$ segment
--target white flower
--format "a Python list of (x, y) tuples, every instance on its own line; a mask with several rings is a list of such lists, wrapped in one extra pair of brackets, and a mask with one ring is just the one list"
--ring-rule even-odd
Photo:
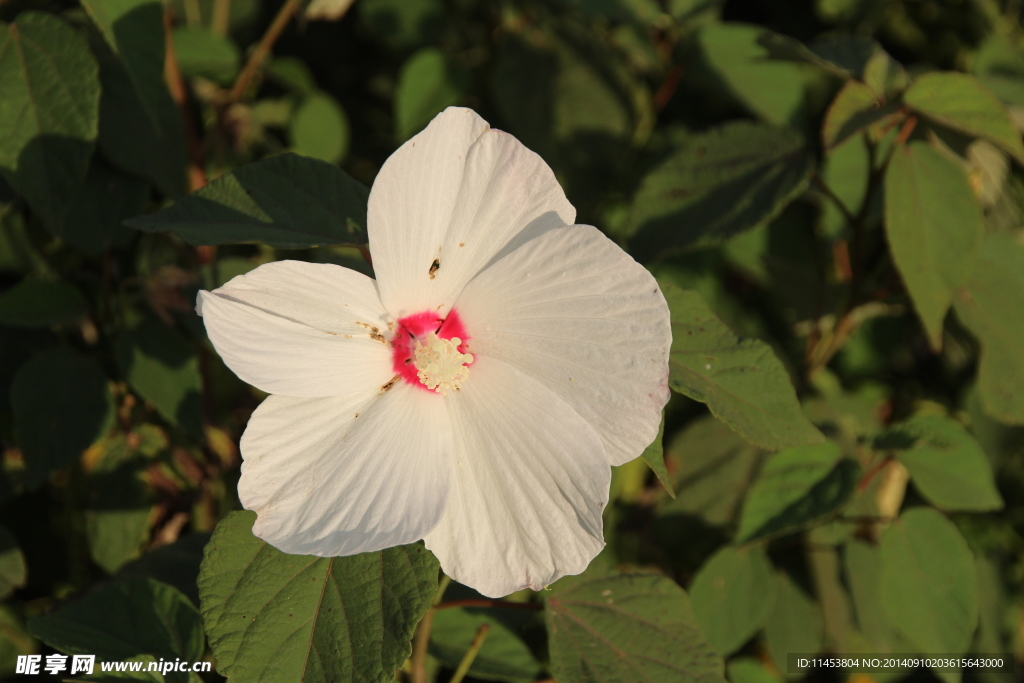
[(611, 467), (635, 459), (657, 435), (661, 411), (668, 398), (669, 312), (653, 276), (595, 228), (572, 225), (576, 215), (547, 164), (510, 135), (492, 129), (471, 110), (449, 108), (387, 160), (373, 184), (368, 207), (369, 242), (377, 280), (335, 265), (287, 261), (266, 264), (198, 298), (209, 337), (228, 366), (243, 380), (271, 394), (254, 413), (240, 442), (243, 461), (239, 492), (242, 505), (258, 514), (253, 533), (285, 552), (338, 557), (423, 540), (449, 576), (495, 598), (528, 586), (538, 590), (562, 576), (582, 572), (603, 546), (602, 511), (608, 499)]

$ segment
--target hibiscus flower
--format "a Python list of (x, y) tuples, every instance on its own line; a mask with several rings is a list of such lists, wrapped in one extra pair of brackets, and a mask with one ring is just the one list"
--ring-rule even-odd
[(494, 598), (528, 587), (538, 590), (562, 576), (582, 572), (603, 546), (602, 511), (608, 500), (611, 467), (634, 459), (655, 439), (668, 391), (669, 312), (654, 277), (597, 229), (574, 224), (575, 212), (547, 164), (510, 135), (493, 129), (472, 110), (450, 107), (387, 159), (373, 185), (368, 206), (369, 247), (376, 279), (335, 265), (288, 261), (267, 264), (199, 296), (197, 310), (219, 355), (241, 379), (270, 394), (254, 413), (240, 442), (243, 462), (238, 494), (244, 507), (258, 513), (253, 533), (286, 553), (344, 556), (423, 540), (450, 577)]

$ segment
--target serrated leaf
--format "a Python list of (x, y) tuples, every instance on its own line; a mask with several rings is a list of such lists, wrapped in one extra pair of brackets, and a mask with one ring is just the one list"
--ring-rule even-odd
[(649, 681), (653, 683), (686, 682), (719, 683), (723, 681), (723, 663), (705, 639), (685, 592), (670, 579), (656, 574), (609, 572), (599, 565), (593, 565), (583, 575), (561, 579), (545, 595), (545, 617), (548, 630), (552, 672), (558, 680), (585, 682)]
[(787, 447), (821, 442), (825, 439), (803, 414), (788, 374), (769, 346), (758, 340), (740, 338), (717, 319), (698, 294), (668, 285), (661, 285), (670, 309), (673, 338), (670, 354), (669, 384), (672, 389), (707, 404), (713, 414), (754, 444), (773, 450)]
[[(59, 606), (50, 613), (29, 620), (28, 626), (33, 635), (52, 647), (67, 654), (95, 654), (100, 661), (119, 661), (145, 654), (170, 660), (177, 658), (196, 661), (203, 657), (204, 642), (199, 613), (177, 589), (154, 580), (142, 578), (110, 583)], [(188, 675), (175, 672), (167, 679), (185, 681)]]
[(25, 279), (10, 289), (0, 294), (0, 324), (15, 327), (47, 327), (52, 325), (76, 323), (88, 313), (88, 306), (84, 296), (71, 284), (61, 280)]
[(202, 382), (195, 346), (174, 330), (154, 320), (150, 320), (137, 329), (122, 333), (115, 344), (118, 364), (132, 389), (152, 404), (165, 419), (180, 426), (196, 437), (202, 437)]
[(768, 457), (748, 493), (740, 519), (736, 542), (742, 543), (757, 539), (791, 532), (833, 513), (849, 500), (856, 486), (860, 469), (856, 462), (841, 457), (839, 446), (835, 442), (827, 441), (823, 443), (788, 448)]
[(966, 284), (984, 236), (984, 220), (982, 210), (971, 189), (967, 176), (962, 168), (923, 141), (913, 141), (894, 151), (885, 176), (885, 229), (893, 259), (901, 275), (934, 350), (941, 349), (944, 320), (956, 290)]
[(761, 545), (745, 548), (724, 546), (707, 561), (694, 578), (689, 590), (694, 612), (709, 641), (720, 654), (727, 655), (737, 649), (765, 625), (775, 606), (777, 585), (771, 565)]
[(1010, 235), (991, 234), (986, 238), (974, 269), (965, 289), (954, 301), (958, 316), (979, 339), (981, 348), (978, 376), (978, 388), (985, 410), (998, 420), (1011, 424), (1024, 425), (1024, 351), (1024, 317), (1021, 313), (1024, 309), (1024, 245)]
[(996, 487), (989, 460), (976, 440), (956, 421), (946, 416), (922, 414), (893, 426), (875, 438), (875, 447), (881, 449), (894, 449), (897, 457), (907, 468), (915, 485), (925, 498), (938, 507), (948, 510), (981, 511), (995, 510), (1003, 507), (1003, 501)]
[(406, 140), (426, 126), (433, 117), (448, 107), (457, 103), (465, 88), (465, 75), (448, 64), (443, 53), (435, 47), (426, 47), (414, 53), (404, 62), (400, 71), (394, 100), (396, 137), (400, 141)]
[(675, 494), (670, 476), (666, 467), (664, 455), (664, 448), (663, 444), (665, 423), (663, 415), (658, 434), (656, 438), (643, 452), (641, 456), (650, 468), (655, 474), (671, 498), (676, 498)]
[(329, 558), (284, 554), (252, 535), (255, 513), (236, 511), (220, 522), (206, 550), (198, 581), (204, 622), (219, 673), (234, 679), (284, 683), (328, 681), (392, 681), (396, 671), (411, 652), (411, 637), (437, 590), (439, 564), (422, 545), (415, 544), (347, 557)]
[[(150, 177), (169, 196), (179, 196), (185, 190), (185, 140), (181, 113), (168, 91), (164, 76), (165, 41), (163, 4), (154, 0), (84, 0), (82, 4), (116, 57), (110, 61), (110, 53), (98, 49), (104, 74), (104, 97), (100, 126), (100, 146), (113, 162), (132, 172)], [(141, 150), (131, 147), (144, 144)]]
[(882, 567), (880, 583), (883, 606), (891, 626), (912, 642), (922, 654), (935, 653), (961, 654), (968, 650), (978, 619), (978, 594), (973, 554), (954, 524), (934, 509), (919, 507), (906, 512), (885, 531), (880, 540)]
[(239, 167), (161, 211), (127, 221), (129, 226), (148, 232), (172, 231), (190, 244), (199, 245), (257, 242), (280, 248), (302, 248), (327, 245), (353, 244), (360, 245), (366, 242), (366, 209), (368, 190), (335, 165), (294, 154), (284, 154)]
[(638, 249), (655, 250), (697, 248), (721, 242), (741, 232), (765, 225), (806, 188), (812, 166), (802, 136), (792, 129), (747, 122), (732, 122), (685, 140), (669, 158), (644, 178), (634, 199), (630, 222), (637, 233), (634, 240)]
[(850, 137), (862, 131), (869, 126), (894, 113), (898, 109), (892, 105), (887, 106), (871, 88), (857, 81), (849, 80), (836, 96), (826, 113), (822, 131), (822, 140), (826, 149), (834, 148)]
[(21, 588), (25, 585), (27, 574), (24, 555), (18, 546), (15, 538), (6, 528), (0, 527), (0, 599), (5, 598), (17, 588)]
[(962, 132), (988, 139), (1024, 163), (1024, 145), (1009, 112), (996, 95), (986, 88), (974, 76), (956, 72), (932, 72), (923, 75), (913, 82), (904, 95), (904, 102), (913, 110), (938, 123)]
[(28, 203), (48, 229), (57, 229), (63, 222), (78, 188), (86, 174), (97, 136), (100, 95), (98, 68), (85, 40), (68, 24), (55, 15), (26, 10), (11, 25), (0, 23), (0, 131), (0, 174)]
[[(516, 608), (485, 608), (459, 607), (438, 610), (434, 613), (429, 652), (444, 664), (456, 669), (468, 650), (480, 626), (487, 623), (489, 631), (468, 672), (470, 677), (486, 680), (534, 682), (543, 672), (543, 668), (523, 638), (525, 630), (543, 626), (538, 613)], [(442, 601), (484, 598), (481, 594), (453, 582), (446, 591)]]
[(10, 393), (15, 435), (24, 457), (28, 482), (33, 485), (42, 481), (50, 471), (70, 464), (87, 448), (101, 437), (108, 428), (113, 416), (112, 400), (103, 370), (97, 362), (69, 348), (59, 347), (36, 355), (20, 367), (12, 382)]

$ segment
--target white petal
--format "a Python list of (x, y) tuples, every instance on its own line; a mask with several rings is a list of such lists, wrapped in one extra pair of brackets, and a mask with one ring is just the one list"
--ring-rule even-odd
[(609, 497), (610, 471), (600, 441), (593, 431), (572, 409), (539, 383), (503, 362), (481, 356), (474, 362), (462, 389), (447, 396), (455, 440), (455, 463), (452, 488), (442, 522), (424, 538), (427, 547), (434, 552), (446, 574), (488, 596), (499, 597), (529, 586), (537, 591), (561, 577), (582, 572), (604, 545), (601, 513)]
[(449, 417), (442, 398), (401, 382), (382, 394), (374, 392), (323, 398), (268, 397), (253, 415), (241, 441), (243, 463), (238, 495), (244, 507), (258, 513), (253, 533), (287, 553), (338, 556), (372, 551), (421, 540), (438, 522), (444, 511), (450, 483), (452, 439)]
[(549, 229), (573, 223), (576, 214), (547, 164), (508, 133), (489, 129), (486, 122), (469, 109), (450, 108), (436, 117), (426, 129), (408, 141), (386, 161), (375, 181), (369, 198), (368, 219), (370, 248), (384, 306), (397, 318), (426, 310), (437, 310), (443, 316), (468, 281), (490, 262)]
[(565, 401), (599, 434), (611, 464), (618, 465), (636, 458), (656, 437), (663, 408), (668, 399), (668, 356), (671, 339), (669, 312), (664, 298), (652, 275), (594, 227), (576, 226), (547, 232), (484, 271), (467, 286), (455, 305), (471, 340), (469, 349), (474, 355), (499, 358), (530, 374)]
[(282, 261), (267, 264), (235, 278), (214, 292), (200, 292), (197, 310), (203, 317), (210, 340), (226, 364), (243, 380), (268, 393), (302, 397), (330, 396), (379, 388), (393, 377), (391, 346), (385, 341), (387, 315), (380, 302), (373, 279), (337, 265)]

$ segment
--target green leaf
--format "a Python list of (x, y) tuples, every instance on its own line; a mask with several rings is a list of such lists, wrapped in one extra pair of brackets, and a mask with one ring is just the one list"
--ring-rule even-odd
[(438, 562), (419, 543), (350, 557), (328, 558), (284, 554), (255, 537), (251, 531), (255, 513), (236, 511), (220, 522), (206, 550), (199, 579), (203, 619), (219, 672), (232, 679), (290, 683), (297, 681), (392, 681), (396, 671), (411, 653), (411, 637), (437, 590)]
[[(840, 201), (847, 212), (842, 211), (831, 198), (827, 198), (823, 206), (821, 222), (821, 230), (829, 239), (850, 238), (853, 229), (846, 215), (858, 216), (868, 195), (868, 189), (871, 178), (871, 153), (865, 136), (859, 135), (848, 139), (831, 150), (825, 162), (822, 176), (832, 195)], [(807, 258), (798, 262), (807, 263)]]
[(787, 668), (787, 654), (792, 653), (818, 653), (823, 646), (824, 634), (823, 620), (821, 606), (786, 574), (781, 572), (777, 576), (778, 589), (775, 608), (765, 625), (765, 636), (769, 650), (779, 670), (785, 672)]
[(940, 124), (968, 134), (985, 138), (1002, 148), (1024, 164), (1024, 145), (1009, 112), (999, 99), (973, 76), (955, 72), (932, 72), (921, 76), (909, 87), (904, 95), (904, 101), (911, 109)]
[(732, 22), (713, 22), (707, 24), (696, 36), (705, 67), (722, 83), (723, 89), (753, 113), (768, 122), (783, 125), (794, 125), (799, 123), (804, 101), (804, 78), (798, 65), (768, 59), (769, 52), (759, 41), (764, 33), (763, 27)]
[[(113, 92), (104, 94), (100, 124), (100, 146), (110, 159), (127, 170), (150, 177), (168, 196), (179, 196), (185, 190), (185, 147), (182, 117), (167, 88), (164, 76), (165, 41), (163, 3), (153, 0), (83, 0), (83, 5), (116, 57), (113, 61), (105, 50), (98, 50), (105, 74), (104, 91), (113, 85)], [(130, 147), (145, 144), (141, 150)]]
[(135, 234), (123, 225), (124, 220), (142, 213), (150, 197), (149, 183), (143, 179), (122, 173), (95, 156), (85, 180), (73, 201), (67, 218), (61, 226), (52, 232), (73, 247), (87, 254), (98, 255), (111, 248), (125, 246)]
[(552, 672), (557, 680), (587, 682), (645, 681), (672, 683), (697, 681), (711, 683), (723, 682), (723, 664), (705, 639), (685, 592), (671, 580), (660, 575), (644, 573), (614, 573), (595, 563), (582, 575), (560, 579), (544, 597)]
[(169, 105), (155, 88), (157, 103), (156, 111), (148, 110), (124, 63), (107, 43), (99, 36), (94, 36), (93, 48), (99, 62), (101, 91), (98, 145), (105, 158), (118, 167), (134, 175), (150, 179), (163, 194), (176, 198), (187, 193), (186, 151), (181, 124), (181, 114), (177, 108)]
[(156, 658), (151, 655), (141, 655), (129, 658), (125, 662), (142, 662), (143, 671), (118, 671), (104, 672), (97, 666), (94, 671), (87, 679), (92, 683), (122, 683), (127, 682), (150, 683), (164, 683), (165, 677), (158, 671), (148, 671), (149, 664), (157, 662)]
[(1006, 104), (1019, 106), (1024, 105), (1024, 52), (1014, 45), (1008, 36), (992, 33), (980, 46), (973, 59), (973, 71), (980, 81)]
[(648, 251), (705, 247), (723, 241), (737, 234), (766, 224), (806, 188), (812, 167), (801, 135), (792, 129), (747, 122), (733, 122), (686, 139), (669, 158), (644, 178), (634, 199), (631, 217), (637, 248)]
[(665, 421), (663, 415), (658, 434), (656, 438), (643, 452), (641, 456), (660, 481), (670, 496), (675, 499), (675, 494), (670, 476), (667, 470), (665, 462), (663, 442)]
[(741, 543), (765, 537), (789, 533), (833, 513), (850, 499), (856, 486), (860, 469), (856, 462), (841, 457), (839, 446), (834, 442), (828, 442), (789, 448), (768, 456), (746, 498), (736, 538)]
[(95, 562), (107, 572), (113, 574), (128, 562), (139, 557), (150, 536), (150, 527), (154, 517), (151, 497), (136, 468), (129, 464), (110, 471), (92, 471), (87, 478), (85, 489), (85, 530), (91, 556)]
[[(488, 624), (489, 631), (467, 675), (484, 680), (517, 681), (535, 681), (543, 672), (543, 668), (523, 638), (525, 631), (542, 626), (538, 613), (516, 608), (482, 608), (461, 607), (441, 609), (434, 613), (429, 652), (447, 666), (455, 669), (464, 657), (481, 625)], [(445, 593), (443, 601), (482, 598), (481, 594), (453, 582)]]
[(5, 598), (17, 588), (22, 588), (26, 584), (27, 573), (24, 555), (18, 546), (15, 537), (6, 529), (0, 526), (0, 599)]
[[(750, 657), (738, 657), (729, 661), (727, 665), (727, 680), (731, 683), (779, 683), (783, 680), (781, 676), (774, 673), (758, 660)], [(785, 669), (784, 665), (780, 668)]]
[(885, 653), (894, 652), (910, 652), (912, 647), (904, 638), (895, 632), (887, 618), (881, 583), (882, 553), (879, 547), (873, 543), (857, 540), (852, 540), (844, 546), (844, 568), (852, 602), (860, 632), (871, 646), (873, 652)]
[(240, 52), (236, 44), (228, 38), (217, 34), (205, 27), (177, 27), (173, 33), (173, 40), (175, 53), (181, 73), (187, 77), (204, 77), (224, 86), (230, 85), (238, 72), (240, 61)]
[(405, 61), (399, 74), (394, 103), (396, 136), (399, 141), (407, 140), (427, 125), (433, 117), (449, 106), (456, 104), (461, 97), (465, 88), (465, 74), (448, 64), (442, 52), (438, 48), (426, 47), (416, 52)]
[(35, 355), (19, 369), (13, 380), (10, 393), (15, 434), (25, 461), (27, 478), (30, 485), (41, 482), (50, 471), (70, 464), (108, 429), (113, 417), (113, 406), (106, 378), (98, 362), (65, 347), (58, 347)]
[(711, 526), (723, 526), (731, 524), (738, 514), (741, 501), (764, 455), (762, 451), (714, 417), (708, 415), (694, 421), (669, 441), (666, 459), (672, 462), (676, 471), (675, 486), (677, 493), (675, 500), (665, 504), (661, 511), (666, 514), (680, 513), (699, 516)]
[(118, 661), (145, 654), (172, 660), (178, 658), (196, 661), (202, 658), (205, 649), (199, 613), (179, 591), (155, 580), (142, 578), (109, 583), (79, 598), (63, 604), (46, 615), (29, 619), (28, 626), (33, 635), (52, 647), (67, 654), (95, 654), (99, 660)]
[(826, 149), (834, 148), (845, 140), (884, 118), (896, 112), (897, 108), (892, 105), (887, 106), (871, 88), (857, 81), (851, 80), (839, 91), (825, 115), (822, 132), (822, 140)]
[(70, 207), (70, 201), (85, 177), (97, 136), (100, 94), (97, 64), (89, 50), (87, 42), (69, 25), (55, 15), (29, 11), (21, 13), (10, 25), (0, 23), (0, 131), (0, 174), (27, 202), (48, 229), (58, 229), (63, 223)]
[(1024, 425), (1024, 351), (1024, 315), (1020, 315), (1024, 308), (1024, 248), (1014, 236), (995, 234), (987, 236), (970, 279), (964, 291), (954, 300), (958, 316), (979, 339), (981, 348), (978, 376), (978, 388), (985, 410), (998, 420), (1011, 424)]
[(882, 51), (878, 43), (869, 38), (844, 34), (825, 34), (808, 46), (793, 38), (762, 29), (757, 41), (766, 51), (766, 55), (772, 59), (792, 61), (814, 66), (838, 78), (845, 80), (860, 76), (872, 56)]
[(88, 313), (87, 301), (75, 286), (60, 280), (26, 279), (0, 295), (0, 324), (16, 327), (47, 327), (51, 325), (69, 324), (76, 323)]
[(193, 436), (202, 437), (202, 384), (197, 356), (193, 344), (172, 329), (154, 320), (149, 320), (136, 330), (124, 332), (117, 340), (116, 351), (118, 363), (132, 389), (152, 404), (165, 419), (184, 428)]
[(664, 284), (662, 288), (670, 309), (673, 338), (670, 354), (669, 384), (672, 389), (707, 404), (713, 414), (751, 442), (764, 448), (775, 449), (823, 442), (823, 436), (804, 416), (786, 370), (768, 345), (758, 340), (740, 338), (717, 319), (698, 294)]
[(211, 533), (189, 533), (170, 544), (148, 551), (138, 559), (123, 566), (118, 574), (119, 578), (149, 577), (170, 585), (181, 591), (197, 608), (200, 604), (197, 581), (204, 548), (211, 538)]
[(989, 461), (978, 442), (956, 421), (944, 415), (918, 415), (891, 427), (875, 438), (875, 449), (894, 449), (898, 458), (907, 468), (915, 485), (925, 498), (938, 507), (948, 510), (981, 511), (1002, 509), (1003, 501), (996, 487)]
[(776, 604), (777, 583), (763, 546), (756, 545), (744, 548), (728, 546), (722, 548), (707, 561), (694, 578), (689, 590), (694, 612), (707, 638), (719, 653), (727, 655), (739, 648), (766, 624)]
[(302, 100), (291, 119), (289, 133), (294, 151), (300, 154), (332, 163), (340, 162), (345, 156), (348, 150), (350, 135), (348, 120), (339, 104), (331, 96), (318, 92), (306, 97)]
[(883, 533), (880, 542), (882, 565), (880, 584), (884, 608), (891, 626), (912, 642), (922, 654), (933, 653), (961, 654), (968, 650), (978, 619), (978, 593), (973, 554), (955, 525), (934, 509), (915, 508), (906, 512)]
[(885, 175), (885, 228), (892, 255), (934, 350), (941, 349), (944, 320), (956, 290), (966, 284), (983, 239), (984, 227), (982, 209), (973, 194), (967, 176), (961, 167), (923, 141), (913, 141), (895, 150)]
[(302, 248), (327, 245), (366, 243), (366, 208), (368, 190), (335, 165), (293, 154), (283, 154), (240, 167), (161, 211), (128, 221), (129, 226), (148, 232), (172, 231), (190, 244), (199, 245), (258, 242), (281, 248)]

